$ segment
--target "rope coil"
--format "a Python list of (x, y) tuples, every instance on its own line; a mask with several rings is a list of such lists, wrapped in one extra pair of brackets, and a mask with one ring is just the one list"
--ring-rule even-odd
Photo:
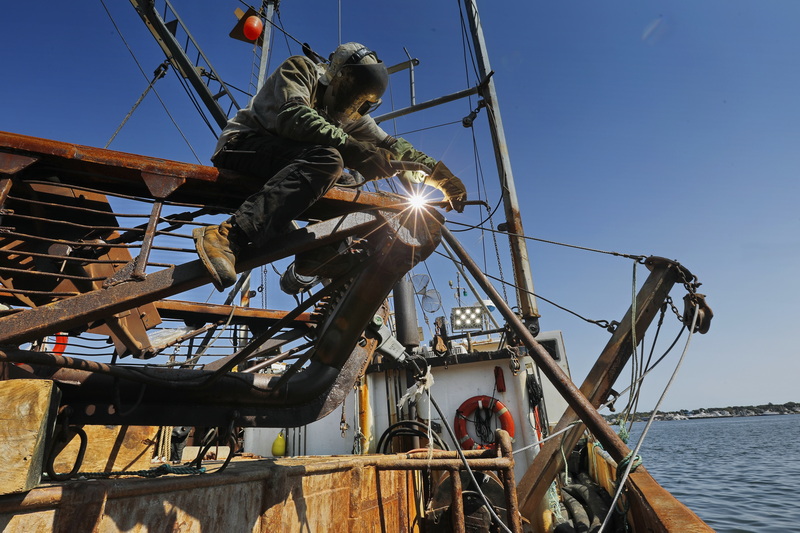
[[(640, 466), (644, 463), (640, 455), (633, 455), (632, 451), (618, 463), (617, 467), (616, 486), (619, 488), (624, 481), (625, 477), (636, 470)], [(630, 463), (630, 468), (628, 471), (629, 465)]]

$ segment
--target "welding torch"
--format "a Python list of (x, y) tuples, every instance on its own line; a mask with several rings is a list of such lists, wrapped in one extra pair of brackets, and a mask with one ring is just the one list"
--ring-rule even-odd
[[(395, 175), (400, 172), (410, 171), (421, 172), (427, 177), (421, 183), (430, 185), (440, 189), (436, 184), (439, 180), (437, 178), (437, 174), (446, 172), (452, 180), (453, 177), (449, 170), (440, 163), (433, 169), (422, 163), (411, 161), (391, 160), (390, 165), (395, 171)], [(457, 208), (452, 199), (447, 199), (434, 202), (426, 202), (425, 205), (449, 209)], [(485, 201), (479, 200), (472, 201), (462, 200), (457, 201), (459, 212), (465, 205), (484, 205), (487, 209), (491, 209)], [(338, 185), (341, 187), (359, 187), (365, 183), (359, 183), (350, 185)], [(463, 187), (459, 179), (457, 180), (460, 186)], [(433, 178), (431, 183), (429, 183), (429, 178)]]

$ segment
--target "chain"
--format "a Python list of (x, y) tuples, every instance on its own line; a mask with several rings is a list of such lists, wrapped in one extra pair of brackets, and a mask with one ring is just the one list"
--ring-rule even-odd
[(665, 298), (665, 303), (670, 306), (671, 309), (681, 323), (683, 323), (683, 318), (682, 314), (675, 305), (673, 300), (671, 296), (667, 296), (666, 300)]
[[(496, 234), (491, 211), (488, 218), (490, 224), (492, 237), (498, 266), (499, 275), (501, 280), (504, 280), (504, 276), (502, 266), (502, 262), (500, 258), (500, 253), (497, 240), (497, 232)], [(506, 288), (506, 284), (502, 282), (501, 287), (503, 293), (503, 297), (505, 301), (509, 301)]]
[(342, 402), (342, 407), (340, 425), (340, 430), (342, 439), (346, 438), (346, 432), (350, 427), (346, 420), (345, 406), (346, 402)]
[(682, 282), (687, 291), (692, 295), (696, 294), (697, 290), (701, 284), (698, 280), (697, 276), (691, 274), (691, 279), (687, 279), (687, 271), (678, 264), (679, 268), (679, 272), (682, 279)]
[[(678, 263), (676, 263), (681, 282), (688, 293), (687, 301), (699, 306), (704, 299), (703, 295), (698, 295), (697, 290), (702, 284), (695, 275), (692, 274)], [(667, 296), (664, 304), (668, 304), (680, 322), (686, 326), (688, 318), (677, 308), (671, 297)]]
[(267, 274), (266, 267), (262, 265), (261, 270), (261, 284), (256, 290), (261, 293), (262, 305), (262, 309), (267, 309), (267, 293), (266, 289), (267, 283)]

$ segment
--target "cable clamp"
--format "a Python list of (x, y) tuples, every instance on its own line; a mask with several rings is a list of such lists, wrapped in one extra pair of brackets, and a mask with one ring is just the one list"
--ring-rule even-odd
[(414, 401), (417, 401), (421, 395), (430, 390), (434, 383), (434, 378), (430, 371), (430, 367), (428, 366), (425, 374), (418, 378), (417, 382), (406, 390), (405, 394), (402, 396), (397, 405), (398, 409), (400, 409), (413, 397)]
[(380, 342), (376, 350), (381, 354), (389, 357), (402, 364), (407, 359), (407, 354), (405, 348), (391, 332), (388, 326), (380, 315), (375, 315), (372, 321), (371, 326), (372, 330), (376, 333), (380, 340)]

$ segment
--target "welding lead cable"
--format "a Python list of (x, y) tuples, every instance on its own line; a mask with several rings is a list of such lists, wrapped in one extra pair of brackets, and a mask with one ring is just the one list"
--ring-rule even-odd
[(455, 448), (461, 460), (465, 466), (465, 468), (472, 481), (473, 485), (484, 503), (493, 520), (502, 530), (508, 533), (513, 533), (499, 517), (494, 510), (492, 506), (483, 492), (479, 487), (481, 486), (478, 482), (469, 464), (460, 447), (457, 445), (458, 441), (447, 419), (428, 389), (428, 396), (431, 403), (434, 407), (439, 415), (443, 424), (447, 430), (450, 437), (456, 444)]

